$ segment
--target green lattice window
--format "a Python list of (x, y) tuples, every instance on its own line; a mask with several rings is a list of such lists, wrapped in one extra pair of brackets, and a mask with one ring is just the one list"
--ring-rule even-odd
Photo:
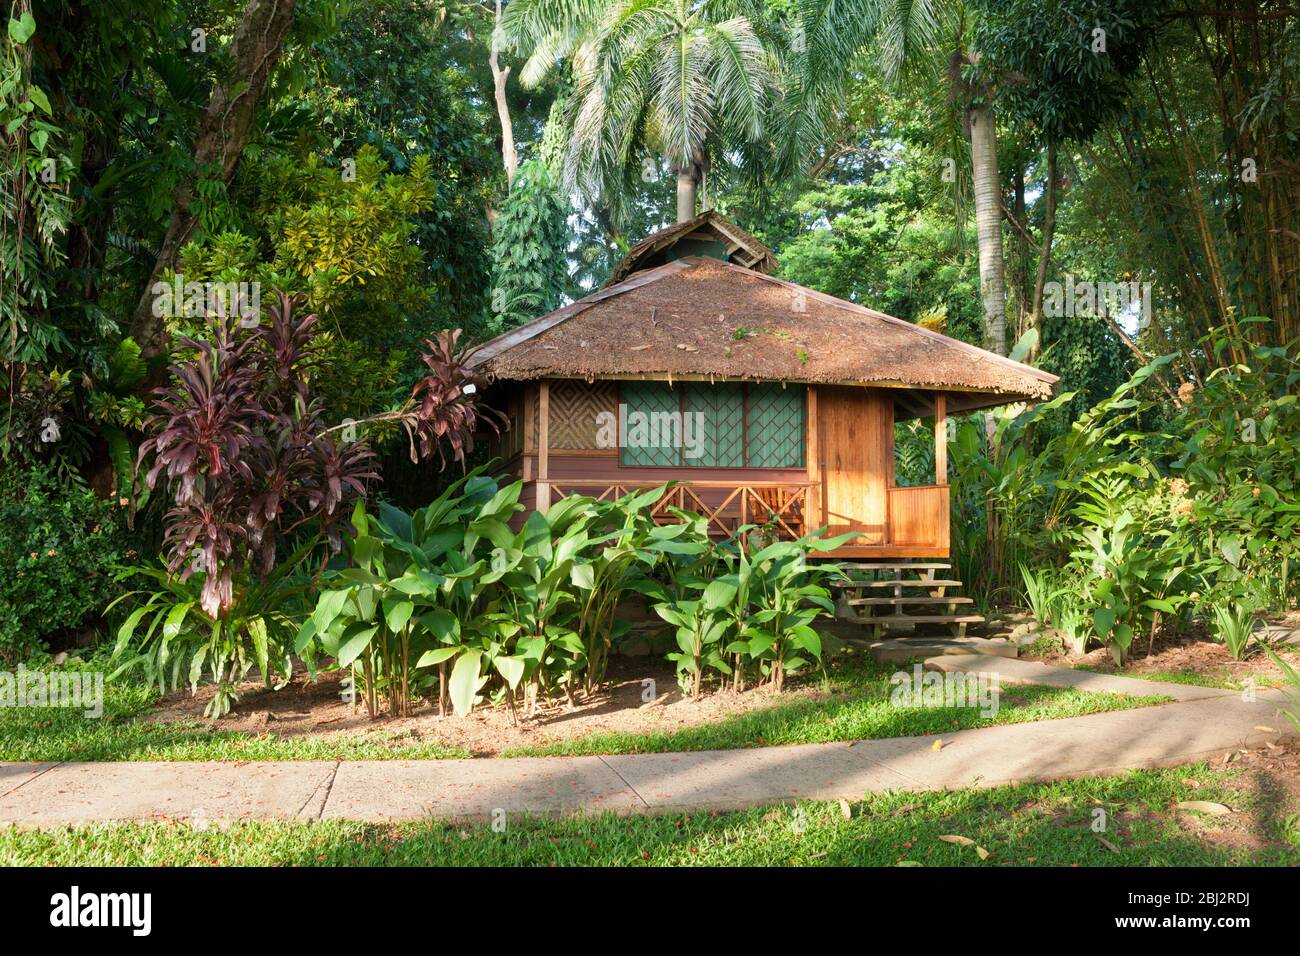
[(684, 464), (695, 467), (743, 467), (745, 460), (745, 408), (743, 387), (737, 384), (712, 385), (705, 383), (690, 383), (683, 387), (683, 433), (689, 444), (684, 442), (683, 453)]
[(746, 463), (749, 467), (762, 468), (803, 467), (806, 447), (805, 434), (804, 388), (768, 383), (756, 383), (748, 386), (747, 407)]
[(627, 382), (622, 385), (621, 396), (626, 431), (620, 443), (620, 463), (631, 467), (790, 468), (805, 467), (805, 410), (804, 387), (762, 383), (687, 383), (673, 388), (662, 382)]
[(680, 415), (680, 395), (665, 382), (631, 382), (623, 384), (620, 401), (625, 407), (626, 435), (620, 435), (620, 461), (623, 465), (643, 467), (673, 466), (681, 464), (681, 445), (672, 441), (671, 429), (662, 428), (662, 423)]

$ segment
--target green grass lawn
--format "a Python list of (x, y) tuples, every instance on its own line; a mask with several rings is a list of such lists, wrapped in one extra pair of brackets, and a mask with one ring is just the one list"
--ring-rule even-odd
[(672, 752), (941, 734), (983, 726), (1063, 718), (1165, 703), (1169, 697), (1133, 697), (1112, 693), (1023, 685), (1003, 685), (997, 715), (988, 719), (972, 707), (903, 707), (892, 704), (890, 676), (899, 670), (911, 672), (912, 664), (878, 664), (866, 657), (838, 657), (828, 668), (827, 693), (819, 699), (797, 699), (709, 724), (664, 731), (633, 734), (610, 733), (509, 750), (506, 756), (541, 756)]
[(85, 718), (80, 711), (59, 708), (39, 709), (0, 709), (0, 761), (266, 760), (425, 758), (469, 757), (469, 753), (426, 741), (398, 740), (381, 729), (362, 736), (333, 739), (282, 738), (272, 733), (258, 735), (245, 732), (213, 730), (207, 722), (159, 723), (142, 721), (159, 698), (155, 688), (121, 680), (105, 684), (104, 716), (98, 719)]
[[(943, 793), (874, 795), (850, 806), (851, 820), (837, 803), (810, 802), (731, 813), (507, 819), (505, 833), (494, 832), (488, 823), (373, 825), (353, 822), (251, 823), (199, 830), (176, 823), (129, 824), (43, 831), (0, 830), (0, 865), (599, 865), (603, 866), (734, 865), (771, 866), (800, 865), (1052, 866), (1093, 865), (1283, 865), (1300, 863), (1300, 807), (1278, 800), (1250, 774), (1196, 765), (1161, 771), (1134, 771), (1121, 776)], [(1186, 800), (1218, 801), (1235, 811), (1226, 817), (1174, 811), (1173, 804)], [(1096, 834), (1091, 826), (1098, 808), (1106, 813), (1106, 831)], [(946, 843), (941, 836), (966, 837), (973, 845)]]
[[(890, 701), (890, 675), (911, 665), (881, 665), (859, 656), (844, 656), (831, 662), (825, 683), (811, 676), (804, 683), (825, 691), (816, 697), (793, 695), (766, 708), (732, 716), (710, 724), (632, 734), (601, 734), (506, 751), (505, 756), (657, 752), (731, 748), (947, 733), (977, 726), (1061, 718), (1163, 703), (1166, 697), (1133, 698), (1115, 694), (1029, 686), (1004, 686), (995, 718), (985, 719), (976, 708), (897, 707)], [(90, 720), (74, 709), (0, 709), (0, 760), (239, 760), (468, 758), (467, 751), (386, 731), (382, 722), (366, 734), (326, 738), (291, 737), (214, 729), (202, 722), (161, 724), (142, 721), (158, 698), (154, 689), (121, 680), (106, 685), (104, 717)]]

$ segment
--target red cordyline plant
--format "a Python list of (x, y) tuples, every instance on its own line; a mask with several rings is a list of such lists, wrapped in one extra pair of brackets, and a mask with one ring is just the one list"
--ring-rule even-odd
[(477, 398), (484, 384), (470, 367), (474, 349), (459, 346), (461, 329), (442, 331), (433, 339), (423, 340), (428, 349), (420, 357), (430, 372), (414, 385), (411, 399), (403, 411), (402, 419), (411, 442), (412, 461), (430, 457), (436, 452), (443, 467), (446, 463), (444, 448), (450, 448), (452, 459), (464, 466), (467, 454), (473, 450), (473, 436), (482, 422), (498, 433), (502, 425), (508, 426), (507, 418), (498, 411), (480, 404)]
[(166, 516), (166, 566), (183, 581), (202, 571), (201, 608), (212, 618), (218, 618), (232, 605), (234, 579), (242, 572), (265, 575), (275, 566), (279, 542), (300, 529), (317, 531), (337, 550), (341, 547), (347, 500), (366, 493), (366, 483), (378, 477), (370, 468), (374, 454), (364, 442), (338, 442), (321, 422), (321, 402), (310, 397), (309, 375), (317, 359), (311, 344), (317, 315), (295, 316), (295, 300), (281, 293), (267, 323), (245, 331), (234, 317), (210, 319), (210, 339), (182, 339), (177, 345), (192, 357), (171, 369), (174, 382), (156, 392), (155, 411), (147, 426), (152, 435), (140, 447), (139, 462), (153, 458), (144, 483), (152, 491), (161, 479), (174, 501)]
[(459, 347), (460, 330), (440, 332), (420, 355), (430, 373), (419, 380), (403, 407), (366, 420), (327, 428), (321, 423), (321, 402), (310, 396), (309, 379), (318, 359), (313, 344), (318, 315), (296, 316), (297, 299), (280, 293), (266, 323), (247, 331), (227, 317), (210, 319), (210, 339), (182, 339), (177, 345), (193, 357), (171, 369), (175, 382), (156, 392), (155, 413), (147, 425), (153, 436), (140, 445), (139, 462), (154, 459), (144, 481), (152, 491), (161, 478), (174, 502), (166, 517), (167, 568), (186, 582), (194, 572), (204, 572), (200, 606), (213, 619), (219, 618), (234, 602), (234, 581), (242, 571), (265, 576), (275, 567), (278, 544), (300, 529), (317, 531), (336, 552), (341, 548), (350, 499), (366, 495), (366, 484), (379, 478), (372, 468), (374, 454), (364, 441), (338, 441), (332, 433), (380, 421), (399, 421), (407, 433), (413, 462), (436, 454), (444, 468), (448, 457), (464, 465), (480, 423), (499, 431), (504, 415), (477, 403), (482, 383), (471, 368), (472, 349)]
[[(325, 429), (321, 421), (321, 405), (310, 393), (317, 316), (295, 314), (296, 299), (280, 294), (265, 323), (248, 330), (232, 318), (211, 319), (209, 337), (177, 342), (185, 360), (172, 367), (173, 383), (157, 391), (149, 438), (141, 445), (138, 467), (152, 460), (144, 482), (150, 490), (162, 485), (173, 501), (166, 517), (165, 568), (131, 568), (122, 575), (151, 577), (157, 586), (121, 596), (137, 605), (120, 628), (115, 653), (128, 658), (122, 669), (140, 664), (165, 693), (187, 674), (192, 690), (207, 669), (218, 687), (205, 712), (216, 717), (228, 712), (240, 682), (255, 665), (269, 685), (276, 674), (288, 678), (298, 625), (291, 609), (307, 599), (313, 583), (297, 571), (322, 538), (336, 551), (342, 547), (350, 499), (366, 495), (374, 456), (367, 443), (332, 436), (341, 427), (362, 427), (369, 421), (400, 421), (408, 433), (413, 456), (444, 455), (443, 442), (463, 464), (482, 414), (476, 404), (477, 384), (468, 362), (469, 352), (457, 349), (458, 333), (442, 333), (423, 357), (430, 371), (402, 407), (365, 421)], [(278, 550), (293, 535), (297, 550), (277, 563)], [(492, 411), (485, 420), (493, 427), (504, 417)], [(202, 575), (196, 591), (192, 577)]]

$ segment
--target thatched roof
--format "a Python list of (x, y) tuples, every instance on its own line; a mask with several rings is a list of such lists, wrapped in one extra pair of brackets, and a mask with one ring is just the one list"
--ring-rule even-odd
[(617, 284), (635, 272), (660, 265), (674, 257), (676, 247), (689, 247), (694, 244), (716, 245), (717, 257), (769, 275), (777, 269), (778, 262), (774, 254), (756, 238), (714, 210), (709, 210), (694, 218), (657, 231), (633, 246), (613, 270), (606, 287)]
[(885, 314), (718, 259), (690, 255), (646, 270), (485, 343), (471, 361), (498, 380), (532, 380), (546, 378), (607, 379), (738, 380), (865, 385), (897, 388), (900, 417), (927, 414), (930, 391), (949, 393), (948, 409), (957, 412), (1022, 400), (1032, 401), (1050, 398), (1055, 376)]

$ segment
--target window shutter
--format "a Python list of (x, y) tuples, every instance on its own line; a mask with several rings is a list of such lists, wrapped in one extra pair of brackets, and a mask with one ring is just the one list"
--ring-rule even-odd
[[(625, 466), (644, 467), (659, 467), (676, 466), (681, 463), (681, 449), (671, 444), (675, 429), (659, 427), (663, 422), (676, 420), (679, 413), (679, 395), (665, 382), (632, 382), (622, 383), (621, 398), (627, 418), (626, 439), (631, 447), (620, 446), (620, 463)], [(637, 427), (634, 415), (643, 415), (650, 426), (643, 430)], [(652, 441), (659, 441), (665, 444), (648, 444)]]
[[(683, 420), (683, 436), (694, 439), (695, 447), (683, 447), (683, 461), (688, 467), (744, 467), (744, 387), (738, 383), (724, 383), (713, 385), (706, 383), (690, 383), (685, 386), (684, 410), (690, 418)], [(699, 451), (698, 457), (691, 457), (691, 451)]]
[(805, 421), (804, 386), (783, 386), (777, 383), (754, 383), (749, 386), (747, 426), (747, 466), (758, 468), (792, 468), (805, 467)]

